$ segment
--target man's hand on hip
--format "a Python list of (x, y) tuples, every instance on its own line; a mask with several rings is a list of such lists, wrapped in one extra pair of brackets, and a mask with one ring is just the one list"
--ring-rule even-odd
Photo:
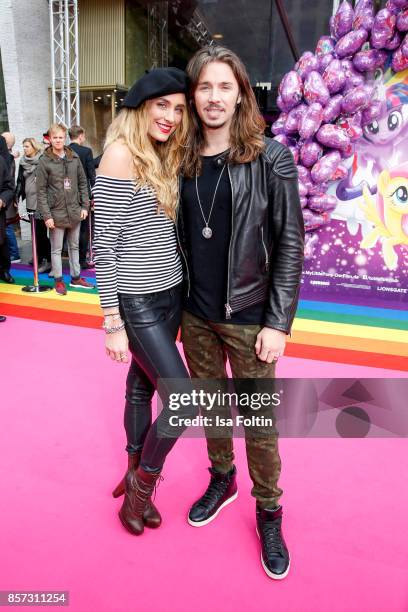
[(286, 333), (284, 332), (266, 327), (263, 327), (257, 336), (255, 347), (256, 354), (260, 360), (269, 363), (276, 361), (283, 355), (286, 344)]

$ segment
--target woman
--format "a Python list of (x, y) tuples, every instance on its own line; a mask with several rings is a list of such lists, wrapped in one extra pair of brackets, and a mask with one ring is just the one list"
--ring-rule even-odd
[[(176, 208), (178, 203), (178, 175), (189, 125), (186, 102), (187, 80), (185, 73), (173, 67), (152, 70), (137, 81), (124, 99), (123, 108), (108, 130), (104, 153), (94, 189), (95, 209), (95, 252), (96, 274), (104, 320), (107, 355), (116, 362), (128, 363), (128, 345), (132, 358), (126, 385), (125, 426), (127, 437), (128, 469), (125, 479), (125, 498), (119, 514), (122, 524), (132, 534), (141, 534), (145, 526), (158, 527), (162, 521), (160, 515), (150, 499), (168, 453), (176, 441), (176, 437), (169, 438), (159, 437), (157, 419), (152, 425), (151, 400), (159, 379), (190, 379), (175, 344), (181, 317), (181, 297), (182, 267), (178, 251), (175, 227)], [(122, 482), (113, 493), (119, 496), (123, 490)]]
[(9, 154), (6, 142), (4, 137), (0, 135), (0, 280), (9, 283), (13, 283), (14, 279), (10, 274), (10, 265), (11, 265), (7, 238), (6, 229), (6, 209), (11, 206), (14, 198), (14, 179), (12, 179), (8, 160)]
[(36, 173), (38, 165), (42, 152), (41, 145), (33, 138), (24, 138), (23, 145), (24, 154), (20, 161), (17, 180), (16, 193), (17, 202), (20, 198), (26, 201), (26, 207), (28, 212), (33, 212), (36, 220), (35, 230), (37, 247), (37, 257), (39, 265), (38, 272), (41, 273), (51, 271), (51, 249), (46, 227), (37, 206), (36, 177)]

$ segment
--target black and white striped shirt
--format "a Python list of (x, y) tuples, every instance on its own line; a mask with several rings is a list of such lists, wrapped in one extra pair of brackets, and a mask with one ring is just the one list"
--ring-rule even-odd
[(98, 175), (93, 190), (95, 204), (95, 232), (94, 243), (97, 285), (99, 289), (101, 308), (118, 307), (118, 293), (127, 293), (142, 294), (165, 290), (174, 286), (182, 281), (182, 266), (178, 252), (174, 224), (162, 210), (158, 213), (156, 196), (152, 188), (146, 187), (136, 190), (134, 181), (127, 179), (121, 179)]

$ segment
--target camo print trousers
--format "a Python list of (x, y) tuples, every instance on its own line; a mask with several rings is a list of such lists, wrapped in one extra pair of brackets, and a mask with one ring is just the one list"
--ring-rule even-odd
[[(269, 364), (258, 359), (254, 349), (257, 335), (261, 328), (257, 325), (246, 325), (215, 323), (199, 318), (184, 310), (182, 320), (181, 337), (188, 366), (192, 378), (213, 379), (223, 379), (227, 378), (226, 363), (228, 358), (234, 380), (235, 379), (275, 378), (275, 364)], [(278, 438), (276, 434), (259, 437), (255, 437), (245, 432), (245, 439), (248, 467), (253, 486), (251, 492), (260, 507), (274, 507), (279, 505), (279, 499), (283, 491), (278, 485), (281, 468), (281, 462), (278, 450)], [(224, 438), (209, 437), (206, 430), (208, 456), (214, 469), (224, 473), (228, 472), (233, 466), (234, 457), (232, 436)]]

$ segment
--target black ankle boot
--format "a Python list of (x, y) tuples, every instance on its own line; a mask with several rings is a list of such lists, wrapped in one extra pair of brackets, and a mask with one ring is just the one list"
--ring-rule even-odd
[(236, 499), (238, 495), (236, 480), (236, 469), (235, 465), (227, 474), (223, 474), (209, 467), (211, 479), (207, 489), (202, 497), (195, 502), (191, 508), (188, 515), (188, 523), (193, 526), (197, 527), (204, 526), (216, 518), (221, 509)]
[(257, 530), (261, 543), (261, 562), (266, 573), (270, 578), (277, 579), (282, 579), (286, 577), (289, 571), (290, 563), (289, 553), (283, 537), (281, 524), (282, 522), (282, 506), (275, 509), (262, 509), (257, 506), (256, 512)]

